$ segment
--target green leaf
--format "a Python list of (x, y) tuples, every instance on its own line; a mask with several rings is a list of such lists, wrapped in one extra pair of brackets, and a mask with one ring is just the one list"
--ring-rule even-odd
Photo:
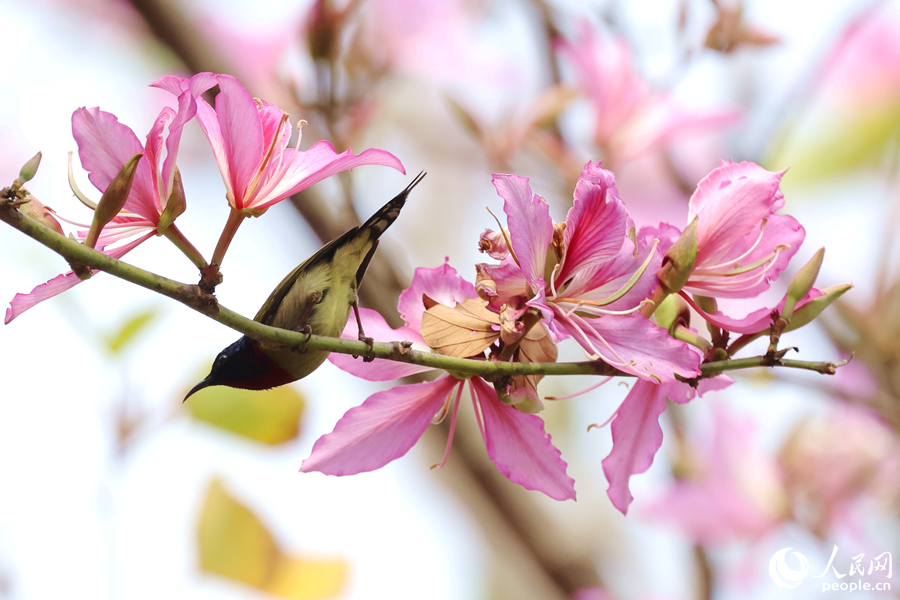
[(124, 349), (128, 345), (136, 339), (159, 315), (159, 311), (156, 307), (135, 313), (124, 321), (121, 325), (118, 330), (105, 337), (107, 348), (110, 353), (114, 355), (120, 354)]
[(807, 182), (842, 175), (865, 166), (877, 166), (889, 145), (896, 144), (900, 128), (900, 102), (844, 115), (832, 115), (827, 120), (827, 126), (818, 128), (815, 134), (806, 135), (800, 139), (789, 142), (789, 147), (781, 147), (765, 162), (773, 168), (791, 167), (791, 179), (793, 183)]
[(272, 445), (289, 441), (299, 434), (299, 422), (304, 406), (304, 400), (296, 390), (289, 386), (282, 386), (271, 390), (261, 391), (252, 391), (220, 386), (201, 389), (184, 404), (193, 417), (214, 426), (253, 440)]
[(346, 579), (347, 567), (345, 562), (337, 559), (313, 560), (288, 555), (283, 552), (268, 529), (252, 511), (229, 494), (221, 480), (215, 479), (210, 485), (200, 516), (198, 531), (199, 558), (201, 570), (248, 585), (277, 597), (292, 600), (316, 600), (335, 597), (340, 593)]

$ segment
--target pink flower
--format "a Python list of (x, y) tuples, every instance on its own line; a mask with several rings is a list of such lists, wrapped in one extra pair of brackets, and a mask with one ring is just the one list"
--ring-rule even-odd
[(705, 113), (693, 112), (677, 104), (666, 94), (652, 92), (634, 67), (630, 50), (624, 39), (610, 35), (598, 35), (588, 23), (582, 23), (579, 40), (573, 42), (560, 37), (556, 41), (557, 51), (572, 63), (583, 92), (593, 104), (595, 117), (595, 142), (610, 160), (625, 161), (654, 150), (685, 134), (712, 131), (731, 125), (741, 117), (738, 110), (721, 110)]
[[(405, 454), (422, 435), (430, 423), (439, 421), (451, 412), (450, 434), (444, 460), (449, 452), (463, 387), (466, 381), (445, 375), (433, 381), (400, 386), (371, 395), (361, 406), (350, 409), (339, 421), (332, 432), (320, 438), (300, 469), (305, 472), (318, 471), (332, 475), (349, 475), (376, 469)], [(557, 500), (575, 499), (574, 481), (566, 474), (566, 464), (544, 430), (542, 418), (524, 413), (501, 402), (492, 386), (473, 376), (469, 381), (474, 409), (489, 457), (506, 477), (528, 489), (538, 490)], [(367, 334), (386, 341), (405, 339), (424, 345), (424, 340), (418, 331), (425, 308), (422, 295), (451, 307), (475, 296), (474, 288), (446, 264), (435, 269), (417, 269), (411, 287), (400, 296), (399, 309), (408, 326), (395, 330), (391, 329), (376, 311), (361, 309), (361, 317)], [(368, 363), (343, 355), (332, 354), (329, 360), (344, 370), (369, 380), (381, 381), (428, 369), (417, 366), (378, 360)], [(344, 337), (356, 338), (355, 322), (345, 328)]]
[[(257, 216), (276, 203), (332, 175), (362, 165), (384, 165), (406, 173), (401, 163), (394, 155), (382, 150), (370, 149), (357, 156), (348, 149), (339, 155), (328, 141), (319, 141), (306, 151), (288, 147), (291, 133), (288, 115), (272, 104), (255, 100), (235, 77), (223, 74), (199, 73), (189, 80), (171, 76), (164, 77), (151, 84), (178, 96), (188, 90), (197, 102), (197, 119), (210, 143), (226, 188), (226, 197), (233, 209), (243, 214)], [(216, 98), (214, 110), (201, 95), (217, 84), (220, 91)]]
[(778, 185), (784, 172), (770, 172), (751, 162), (736, 163), (723, 161), (722, 165), (714, 170), (701, 181), (690, 200), (688, 222), (697, 219), (697, 255), (695, 267), (683, 291), (711, 297), (728, 298), (743, 298), (754, 297), (769, 288), (770, 283), (785, 269), (805, 237), (805, 230), (792, 216), (775, 214), (785, 203)]
[(758, 540), (789, 516), (788, 500), (779, 467), (774, 460), (754, 447), (753, 441), (755, 429), (749, 420), (730, 417), (724, 410), (714, 410), (714, 430), (710, 438), (692, 447), (689, 455), (692, 460), (686, 477), (677, 481), (661, 500), (648, 508), (647, 515), (676, 523), (696, 542), (704, 546), (745, 539)]
[[(73, 113), (72, 126), (82, 165), (89, 173), (89, 179), (102, 194), (127, 161), (136, 154), (143, 152), (143, 156), (138, 163), (130, 193), (122, 211), (104, 227), (97, 242), (96, 248), (109, 256), (120, 258), (132, 249), (153, 236), (161, 234), (160, 219), (175, 186), (175, 166), (183, 125), (193, 117), (196, 111), (196, 104), (189, 92), (178, 95), (178, 109), (163, 108), (152, 127), (143, 146), (130, 128), (120, 123), (114, 115), (95, 108), (80, 108)], [(4, 318), (7, 324), (25, 310), (74, 286), (83, 281), (70, 271), (36, 287), (30, 294), (16, 294)], [(77, 232), (78, 237), (83, 240), (87, 234), (86, 230)], [(114, 246), (126, 240), (130, 241)]]
[[(500, 265), (479, 265), (478, 291), (498, 311), (502, 305), (523, 305), (540, 311), (557, 337), (572, 336), (593, 360), (600, 359), (621, 370), (652, 381), (673, 381), (675, 374), (689, 378), (697, 375), (701, 357), (696, 349), (671, 337), (667, 332), (636, 312), (656, 286), (655, 272), (661, 261), (661, 254), (655, 252), (651, 238), (657, 232), (643, 229), (633, 242), (626, 235), (629, 224), (628, 215), (616, 192), (614, 174), (589, 161), (576, 184), (574, 204), (567, 216), (561, 237), (550, 216), (548, 203), (532, 192), (527, 179), (513, 175), (494, 175), (494, 184), (503, 200), (509, 228), (510, 253)], [(634, 282), (633, 276), (643, 268), (645, 273)], [(559, 262), (555, 267), (548, 266), (548, 257)]]
[(637, 380), (617, 411), (611, 425), (613, 449), (602, 462), (604, 473), (609, 483), (608, 494), (614, 506), (625, 515), (633, 498), (629, 489), (629, 480), (632, 475), (644, 472), (651, 466), (654, 457), (661, 445), (663, 436), (658, 420), (666, 406), (666, 399), (682, 404), (708, 391), (722, 389), (734, 382), (729, 377), (721, 375), (712, 379), (701, 380), (696, 390), (687, 384), (675, 381), (659, 384), (643, 380)]

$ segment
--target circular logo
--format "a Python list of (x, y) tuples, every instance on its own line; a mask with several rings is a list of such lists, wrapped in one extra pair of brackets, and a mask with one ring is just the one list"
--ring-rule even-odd
[(774, 554), (769, 563), (769, 573), (771, 578), (776, 585), (787, 589), (791, 589), (800, 585), (807, 575), (809, 570), (808, 561), (804, 555), (796, 551), (792, 553), (799, 562), (800, 570), (792, 570), (787, 564), (786, 557), (791, 548), (783, 548)]

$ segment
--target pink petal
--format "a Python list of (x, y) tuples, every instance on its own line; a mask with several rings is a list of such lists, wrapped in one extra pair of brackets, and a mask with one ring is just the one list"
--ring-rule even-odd
[[(4, 324), (8, 324), (15, 318), (32, 307), (69, 289), (82, 282), (73, 272), (69, 271), (37, 286), (29, 294), (16, 294), (10, 304), (10, 308), (6, 310)], [(120, 258), (139, 244), (144, 242), (155, 234), (155, 230), (140, 238), (122, 246), (107, 251), (103, 248), (104, 253), (114, 258)], [(95, 275), (101, 271), (91, 269), (91, 273)]]
[(672, 383), (659, 385), (643, 380), (637, 380), (619, 408), (611, 425), (613, 448), (609, 455), (602, 462), (603, 471), (609, 483), (608, 494), (614, 506), (623, 514), (627, 514), (628, 507), (633, 500), (628, 486), (629, 476), (646, 471), (652, 463), (654, 457), (662, 442), (662, 431), (658, 423), (658, 418), (665, 409), (666, 391), (669, 386), (686, 384)]
[(575, 274), (581, 272), (591, 272), (617, 255), (625, 239), (628, 214), (616, 192), (614, 174), (588, 161), (576, 185), (574, 205), (566, 217), (566, 228), (564, 233), (565, 253), (557, 281), (563, 283)]
[(476, 290), (480, 296), (489, 302), (489, 307), (495, 311), (500, 311), (503, 305), (509, 302), (512, 297), (520, 296), (524, 298), (530, 295), (529, 284), (522, 271), (510, 255), (506, 257), (501, 264), (495, 265), (480, 263), (475, 265), (477, 274), (476, 283)]
[[(601, 462), (609, 485), (608, 494), (614, 506), (625, 515), (633, 498), (629, 490), (629, 479), (631, 475), (642, 473), (649, 468), (662, 442), (662, 431), (657, 420), (664, 410), (667, 397), (675, 402), (686, 403), (698, 393), (687, 384), (676, 382), (657, 384), (643, 380), (637, 380), (619, 408), (611, 425), (613, 448), (609, 455)], [(728, 378), (720, 380), (718, 377), (707, 381), (707, 388), (699, 390), (700, 395), (711, 389), (720, 389), (733, 382)]]
[(775, 210), (773, 206), (784, 198), (779, 189), (779, 183), (784, 172), (770, 172), (751, 162), (725, 164), (714, 170), (701, 181), (690, 200), (688, 222), (692, 221), (695, 216), (699, 217), (697, 233), (698, 239), (698, 251), (697, 262), (698, 268), (708, 261), (719, 262), (715, 259), (729, 250), (734, 243), (744, 236), (758, 237), (759, 225)]
[(550, 217), (548, 204), (531, 191), (527, 178), (511, 175), (494, 174), (493, 183), (500, 197), (504, 199), (504, 210), (507, 216), (512, 248), (517, 260), (518, 264), (535, 294), (542, 295), (545, 286), (543, 278), (548, 249), (553, 236), (553, 223)]
[(228, 171), (223, 171), (223, 175), (232, 182), (237, 209), (247, 208), (243, 203), (250, 186), (261, 167), (264, 153), (267, 149), (264, 145), (263, 131), (256, 103), (253, 98), (238, 80), (231, 75), (218, 75), (218, 83), (220, 91), (215, 100), (215, 110)]
[(377, 469), (406, 454), (424, 432), (441, 407), (453, 388), (462, 383), (448, 375), (431, 382), (403, 385), (372, 395), (361, 405), (351, 409), (339, 420), (332, 432), (319, 438), (314, 445), (310, 457), (303, 461), (301, 468), (303, 472), (318, 471), (330, 475), (350, 475)]
[(566, 474), (567, 465), (561, 458), (560, 451), (552, 445), (551, 436), (545, 433), (542, 419), (535, 415), (526, 414), (500, 402), (493, 388), (477, 377), (473, 377), (470, 381), (483, 417), (483, 433), (488, 455), (497, 467), (506, 477), (528, 489), (540, 491), (557, 500), (575, 499), (574, 480)]
[(120, 123), (115, 115), (93, 107), (74, 110), (72, 117), (72, 125), (73, 135), (79, 148), (79, 156), (83, 168), (90, 173), (89, 178), (101, 193), (105, 190), (127, 160), (144, 149), (137, 137), (129, 127)]
[(350, 149), (338, 154), (330, 142), (322, 139), (306, 151), (285, 150), (283, 160), (290, 161), (286, 166), (276, 170), (276, 165), (270, 164), (261, 180), (259, 188), (247, 208), (264, 209), (332, 175), (363, 165), (378, 165), (391, 167), (405, 174), (405, 170), (399, 159), (389, 152), (378, 149), (368, 149), (356, 156)]
[(624, 371), (650, 381), (674, 382), (676, 374), (686, 378), (696, 377), (699, 373), (698, 368), (702, 358), (696, 348), (671, 337), (665, 329), (657, 326), (641, 315), (622, 316), (606, 315), (595, 318), (586, 318), (575, 315), (566, 315), (559, 306), (554, 305), (555, 318), (589, 354), (596, 353), (606, 362)]
[[(412, 281), (409, 287), (400, 294), (398, 302), (398, 310), (408, 327), (418, 332), (421, 328), (421, 319), (426, 309), (423, 302), (423, 294), (439, 303), (452, 308), (458, 303), (462, 303), (465, 299), (478, 297), (472, 284), (460, 277), (455, 269), (446, 262), (442, 265), (434, 269), (422, 268), (416, 268)], [(421, 335), (417, 335), (417, 339), (421, 341)]]
[[(357, 377), (371, 381), (387, 381), (426, 371), (433, 370), (427, 367), (382, 359), (376, 359), (370, 362), (365, 362), (361, 357), (355, 358), (351, 355), (336, 353), (331, 353), (327, 359), (337, 367)], [(402, 341), (406, 340), (425, 344), (418, 331), (408, 327), (401, 327), (395, 330), (391, 328), (377, 311), (365, 308), (360, 308), (360, 317), (366, 335), (379, 342)], [(340, 336), (345, 339), (358, 339), (358, 326), (352, 315)]]
[[(782, 312), (786, 299), (785, 295), (775, 307), (758, 309), (752, 312), (743, 318), (732, 318), (725, 315), (721, 312), (711, 314), (698, 310), (701, 316), (707, 321), (722, 329), (741, 334), (752, 334), (768, 330), (772, 324), (772, 311)], [(812, 288), (807, 296), (797, 303), (795, 311), (810, 301), (822, 296), (823, 292), (816, 288)]]
[[(765, 273), (761, 275), (762, 267), (741, 275), (725, 277), (693, 274), (683, 289), (688, 292), (723, 298), (744, 298), (755, 297), (770, 287), (770, 282), (776, 280), (799, 249), (805, 237), (805, 230), (796, 219), (788, 215), (773, 214), (768, 216), (766, 225), (762, 237), (758, 239), (758, 231), (737, 241), (723, 254), (715, 258), (707, 259), (707, 265), (712, 261), (720, 263), (727, 263), (729, 258), (743, 257), (739, 262), (746, 265), (755, 263), (771, 255), (778, 245), (786, 248), (779, 253), (773, 264), (767, 265)], [(705, 265), (698, 265), (697, 269), (702, 269)]]

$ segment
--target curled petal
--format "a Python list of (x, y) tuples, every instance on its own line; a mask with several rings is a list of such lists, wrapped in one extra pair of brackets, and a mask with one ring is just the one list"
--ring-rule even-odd
[(528, 489), (540, 491), (557, 500), (575, 499), (574, 480), (566, 474), (567, 465), (561, 458), (560, 451), (552, 444), (550, 435), (545, 433), (542, 419), (536, 415), (526, 414), (500, 402), (494, 390), (480, 378), (474, 377), (470, 381), (483, 417), (483, 433), (488, 455), (497, 467), (506, 477)]
[(446, 263), (434, 269), (422, 268), (417, 268), (410, 286), (400, 294), (398, 302), (398, 310), (409, 327), (417, 331), (421, 330), (421, 320), (426, 308), (423, 301), (423, 296), (427, 296), (436, 302), (452, 308), (468, 299), (477, 297), (474, 286), (460, 277), (455, 269)]
[(421, 436), (439, 410), (453, 388), (462, 383), (448, 375), (432, 382), (404, 385), (371, 395), (362, 405), (351, 409), (339, 420), (332, 432), (319, 438), (314, 445), (310, 457), (302, 462), (301, 472), (319, 471), (329, 475), (350, 475), (377, 469), (406, 454)]

